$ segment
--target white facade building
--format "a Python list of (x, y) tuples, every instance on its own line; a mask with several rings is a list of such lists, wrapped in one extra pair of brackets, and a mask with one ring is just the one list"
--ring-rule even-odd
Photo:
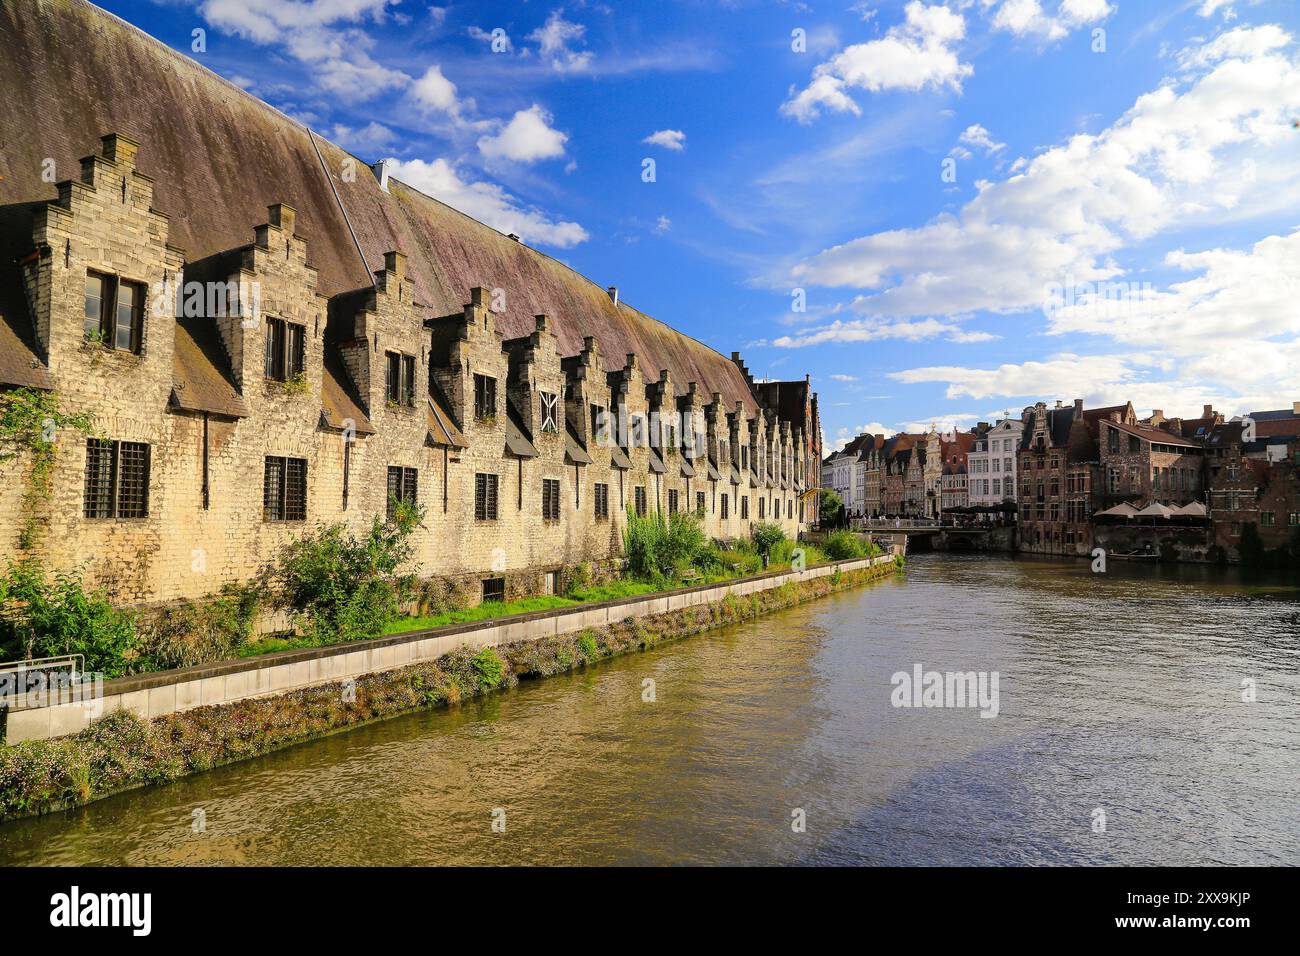
[(1015, 419), (1002, 419), (977, 438), (972, 449), (968, 454), (968, 501), (971, 506), (987, 506), (1016, 501), (1017, 487), (1017, 450), (1023, 430), (1023, 421)]

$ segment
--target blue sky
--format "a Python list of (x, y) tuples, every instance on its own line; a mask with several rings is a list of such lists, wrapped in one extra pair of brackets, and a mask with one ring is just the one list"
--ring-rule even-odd
[[(400, 178), (561, 259), (632, 303), (724, 352), (739, 348), (756, 376), (815, 378), (829, 445), (859, 432), (969, 425), (1040, 400), (1133, 401), (1140, 414), (1195, 415), (1206, 402), (1230, 414), (1300, 401), (1300, 8), (1291, 0), (965, 0), (894, 2), (681, 2), (432, 4), (408, 0), (101, 0), (103, 5), (368, 160), (396, 157)], [(205, 30), (205, 51), (192, 53), (194, 29)]]

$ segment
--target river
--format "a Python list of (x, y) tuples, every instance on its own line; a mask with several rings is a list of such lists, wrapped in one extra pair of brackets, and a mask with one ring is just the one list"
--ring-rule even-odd
[[(1284, 582), (1248, 586), (1230, 569), (1111, 563), (1108, 574), (1092, 574), (1087, 563), (986, 556), (921, 555), (901, 575), (738, 626), (721, 629), (456, 708), (400, 717), (152, 789), (131, 792), (70, 812), (0, 826), (0, 863), (7, 864), (891, 864), (1298, 864), (1300, 855), (1300, 590)], [(997, 673), (997, 716), (983, 718), (975, 707), (895, 707), (891, 676), (927, 670)]]

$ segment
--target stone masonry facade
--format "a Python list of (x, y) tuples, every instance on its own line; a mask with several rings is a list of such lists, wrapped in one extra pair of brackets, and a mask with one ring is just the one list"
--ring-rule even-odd
[[(813, 520), (821, 445), (814, 398), (806, 383), (755, 383), (735, 353), (732, 358), (752, 390), (752, 403), (730, 403), (665, 369), (643, 370), (636, 354), (604, 355), (591, 335), (576, 354), (562, 354), (550, 317), (538, 314), (531, 335), (504, 337), (488, 288), (473, 288), (462, 312), (432, 317), (419, 301), (402, 249), (388, 250), (371, 286), (331, 295), (319, 291), (313, 244), (347, 239), (299, 235), (292, 195), (269, 207), (263, 222), (248, 222), (248, 244), (192, 260), (169, 242), (170, 216), (154, 206), (154, 181), (135, 166), (140, 143), (109, 133), (73, 179), (58, 183), (58, 200), (30, 203), (31, 241), (20, 263), (22, 292), (35, 342), (33, 364), (44, 364), (61, 409), (91, 414), (93, 434), (59, 429), (50, 496), (40, 505), (42, 533), (31, 551), (53, 569), (82, 569), (86, 581), (125, 605), (201, 598), (250, 576), (283, 545), (322, 523), (343, 523), (360, 535), (394, 498), (415, 500), (424, 511), (413, 567), (421, 577), (454, 579), (469, 599), (553, 591), (579, 563), (605, 569), (618, 561), (627, 510), (695, 512), (715, 539), (744, 537), (759, 520), (778, 524), (792, 537)], [(0, 555), (16, 559), (29, 459), (0, 462)], [(104, 338), (86, 320), (112, 291)], [(132, 315), (132, 296), (148, 295)]]

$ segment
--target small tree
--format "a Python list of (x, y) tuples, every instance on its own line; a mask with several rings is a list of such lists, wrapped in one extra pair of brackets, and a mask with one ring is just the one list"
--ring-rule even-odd
[(820, 524), (824, 527), (834, 527), (841, 524), (843, 520), (844, 504), (842, 499), (834, 490), (823, 488), (820, 493), (819, 511), (820, 517)]
[(756, 549), (761, 555), (768, 556), (774, 547), (786, 540), (785, 532), (777, 525), (770, 523), (756, 523), (751, 530), (751, 538)]
[(276, 602), (300, 619), (317, 644), (357, 640), (379, 636), (386, 624), (398, 615), (401, 603), (410, 596), (415, 576), (398, 574), (398, 570), (413, 554), (411, 535), (424, 516), (417, 506), (399, 501), (392, 519), (384, 522), (376, 516), (366, 537), (359, 538), (343, 524), (325, 525), (285, 546), (267, 576), (276, 593)]

